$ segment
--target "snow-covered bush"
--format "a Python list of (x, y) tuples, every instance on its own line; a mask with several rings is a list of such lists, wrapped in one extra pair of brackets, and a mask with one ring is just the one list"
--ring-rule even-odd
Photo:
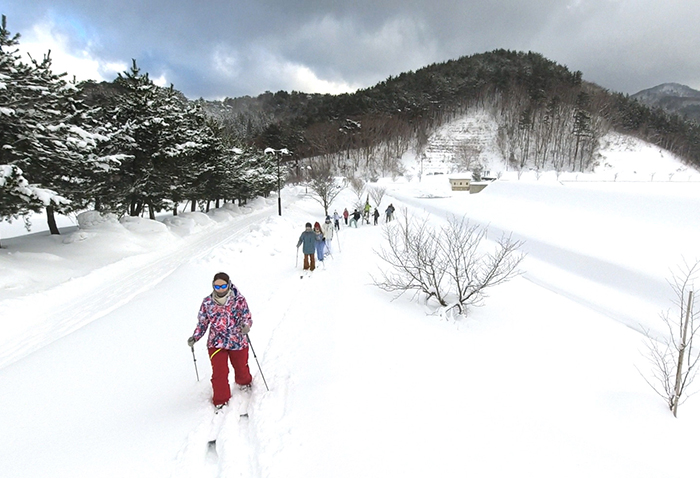
[(118, 224), (118, 219), (116, 215), (112, 213), (102, 213), (92, 210), (90, 211), (85, 211), (77, 215), (77, 219), (79, 227), (81, 230), (91, 229), (108, 224)]

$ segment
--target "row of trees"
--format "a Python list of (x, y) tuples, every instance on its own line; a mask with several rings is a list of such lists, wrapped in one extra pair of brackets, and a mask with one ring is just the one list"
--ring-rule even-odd
[(235, 139), (222, 134), (218, 124), (207, 117), (198, 105), (190, 102), (172, 87), (164, 88), (155, 85), (146, 72), (142, 73), (134, 61), (129, 71), (120, 74), (112, 83), (69, 82), (61, 75), (52, 72), (50, 52), (40, 61), (23, 62), (18, 51), (19, 35), (9, 33), (3, 15), (0, 37), (0, 219), (14, 219), (45, 207), (52, 233), (58, 233), (53, 217), (55, 212), (66, 213), (90, 207), (130, 215), (140, 215), (147, 210), (152, 218), (156, 211), (172, 209), (176, 213), (178, 204), (190, 200), (192, 211), (199, 204), (222, 200), (245, 200), (260, 195), (266, 195), (277, 186), (277, 162), (275, 156), (265, 155), (261, 149), (236, 143)]
[(599, 138), (610, 130), (631, 134), (670, 150), (692, 164), (700, 165), (700, 126), (658, 109), (650, 108), (625, 95), (610, 92), (596, 85), (582, 81), (582, 72), (572, 71), (533, 52), (497, 50), (427, 66), (414, 72), (401, 73), (372, 87), (349, 94), (331, 95), (280, 92), (214, 102), (203, 102), (207, 112), (222, 119), (227, 129), (254, 141), (275, 142), (293, 149), (299, 157), (323, 157), (334, 162), (336, 170), (366, 168), (370, 177), (375, 173), (397, 172), (397, 159), (412, 145), (419, 156), (431, 132), (468, 108), (486, 108), (493, 112), (499, 126), (499, 146), (504, 159), (517, 169), (585, 171), (594, 163)]
[(533, 169), (540, 171), (544, 170), (567, 171), (587, 171), (593, 163), (601, 137), (610, 131), (610, 122), (600, 114), (594, 113), (601, 97), (583, 87), (577, 90), (568, 89), (554, 90), (545, 95), (532, 98), (525, 90), (515, 89), (507, 96), (495, 95), (490, 106), (498, 125), (497, 143), (500, 151), (511, 167), (517, 170)]

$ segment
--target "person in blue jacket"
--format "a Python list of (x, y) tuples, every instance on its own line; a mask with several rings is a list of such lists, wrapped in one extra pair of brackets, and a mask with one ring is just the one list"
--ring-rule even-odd
[(316, 245), (316, 236), (313, 231), (311, 223), (307, 222), (305, 226), (305, 231), (300, 236), (297, 246), (298, 249), (303, 244), (302, 250), (304, 257), (303, 269), (313, 271), (315, 270), (315, 257), (314, 257)]

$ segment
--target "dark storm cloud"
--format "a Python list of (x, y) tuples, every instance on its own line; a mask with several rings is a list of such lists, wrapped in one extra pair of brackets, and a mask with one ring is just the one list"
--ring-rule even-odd
[(266, 90), (337, 91), (369, 86), (401, 71), (414, 70), (431, 63), (499, 48), (536, 51), (559, 63), (584, 73), (584, 78), (613, 90), (631, 93), (663, 82), (676, 81), (700, 88), (700, 67), (695, 50), (700, 38), (697, 29), (700, 9), (695, 2), (642, 0), (524, 0), (462, 1), (447, 0), (359, 1), (352, 2), (263, 0), (249, 3), (239, 0), (193, 1), (147, 1), (27, 0), (5, 7), (11, 32), (29, 33), (38, 24), (50, 25), (55, 34), (67, 39), (66, 49), (106, 62), (129, 64), (132, 57), (153, 77), (163, 77), (189, 96), (209, 98), (258, 94)]

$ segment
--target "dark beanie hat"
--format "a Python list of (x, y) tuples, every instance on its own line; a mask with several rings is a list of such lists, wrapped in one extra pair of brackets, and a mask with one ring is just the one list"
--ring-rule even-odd
[(313, 227), (312, 226), (310, 222), (307, 222), (305, 226), (305, 227), (309, 228)]
[(222, 280), (228, 283), (230, 282), (230, 278), (229, 278), (228, 274), (227, 274), (223, 272), (218, 272), (220, 273), (215, 274), (213, 281), (214, 282), (216, 282), (218, 280)]

